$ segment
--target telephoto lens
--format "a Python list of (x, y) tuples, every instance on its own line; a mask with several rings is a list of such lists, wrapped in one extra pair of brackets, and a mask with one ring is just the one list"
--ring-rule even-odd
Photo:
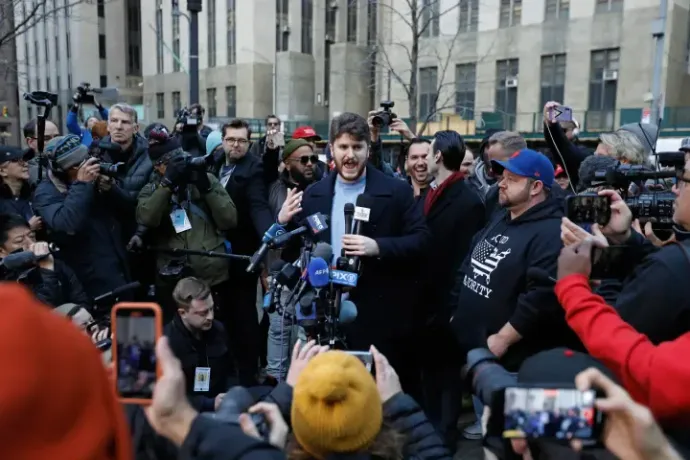
[[(240, 386), (236, 386), (229, 389), (224, 396), (218, 409), (212, 413), (204, 413), (203, 415), (223, 423), (234, 424), (239, 424), (239, 416), (243, 413), (248, 413), (249, 408), (253, 406), (256, 402), (252, 396), (246, 388)], [(259, 434), (263, 439), (268, 439), (269, 428), (267, 423), (263, 414), (248, 414), (256, 427)]]

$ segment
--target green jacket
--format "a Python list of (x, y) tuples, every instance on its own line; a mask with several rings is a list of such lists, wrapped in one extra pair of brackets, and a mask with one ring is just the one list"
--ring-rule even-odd
[[(196, 210), (185, 204), (184, 208), (192, 228), (180, 233), (176, 233), (170, 216), (173, 210), (173, 193), (168, 188), (160, 187), (160, 177), (158, 177), (144, 187), (139, 194), (136, 215), (138, 223), (149, 228), (153, 245), (160, 247), (225, 252), (223, 233), (237, 225), (237, 213), (235, 205), (227, 192), (213, 175), (208, 174), (212, 190), (203, 197), (194, 186), (190, 185), (192, 203), (196, 206)], [(194, 256), (189, 256), (187, 262), (194, 275), (213, 286), (229, 279), (229, 259)], [(168, 254), (158, 253), (157, 258), (158, 270), (175, 257)], [(209, 218), (203, 218), (199, 209)]]

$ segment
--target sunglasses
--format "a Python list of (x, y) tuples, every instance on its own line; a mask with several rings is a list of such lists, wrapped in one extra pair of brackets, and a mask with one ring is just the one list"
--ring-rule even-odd
[(301, 165), (306, 165), (310, 162), (313, 164), (317, 164), (318, 160), (318, 156), (316, 155), (313, 155), (309, 156), (302, 156), (298, 158), (292, 159), (292, 161), (298, 161)]

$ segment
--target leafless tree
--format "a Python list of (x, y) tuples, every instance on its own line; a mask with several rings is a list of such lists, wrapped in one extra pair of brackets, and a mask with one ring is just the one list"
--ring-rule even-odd
[[(420, 135), (425, 130), (427, 125), (440, 112), (455, 107), (455, 91), (449, 89), (454, 85), (453, 66), (455, 52), (466, 31), (463, 27), (457, 27), (454, 35), (444, 35), (440, 33), (440, 22), (442, 17), (451, 14), (459, 14), (461, 7), (468, 2), (456, 0), (451, 4), (437, 0), (398, 0), (400, 7), (393, 6), (388, 0), (369, 0), (376, 3), (379, 11), (392, 16), (393, 22), (400, 22), (404, 25), (410, 40), (404, 43), (378, 35), (372, 47), (372, 57), (379, 71), (398, 83), (403, 88), (409, 107), (409, 127)], [(418, 119), (419, 73), (420, 62), (430, 56), (436, 63), (437, 75), (436, 86), (429, 111), (422, 119)], [(401, 67), (400, 60), (390, 56), (401, 53), (405, 58)], [(432, 35), (427, 45), (426, 35)]]

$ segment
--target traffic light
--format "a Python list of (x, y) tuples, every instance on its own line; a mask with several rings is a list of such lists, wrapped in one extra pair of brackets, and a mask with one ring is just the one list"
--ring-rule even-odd
[(3, 106), (2, 111), (2, 117), (7, 118), (8, 116), (8, 110), (7, 106)]

